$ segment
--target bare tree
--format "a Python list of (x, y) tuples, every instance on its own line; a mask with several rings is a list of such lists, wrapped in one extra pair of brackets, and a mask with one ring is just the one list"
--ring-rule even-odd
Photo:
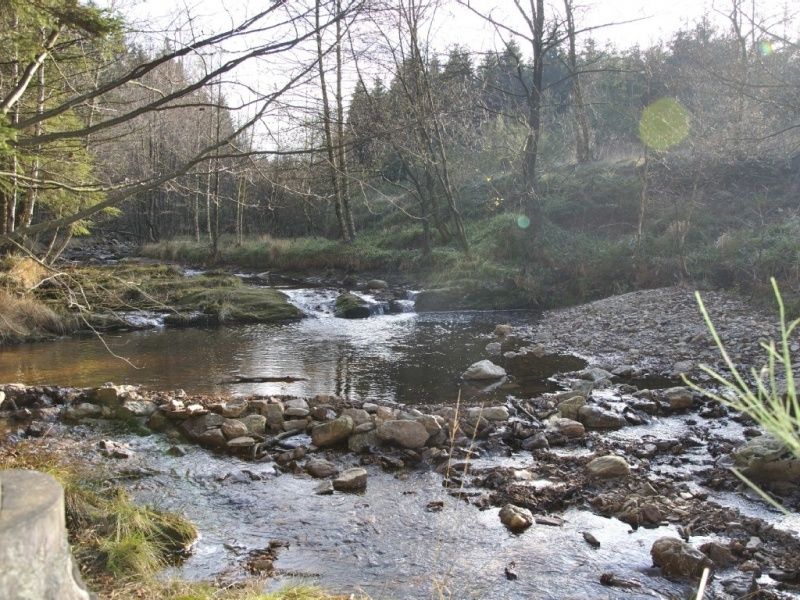
[(574, 0), (564, 0), (566, 35), (568, 41), (567, 60), (567, 66), (571, 81), (571, 93), (573, 101), (572, 108), (575, 120), (575, 126), (576, 159), (578, 163), (588, 163), (591, 159), (591, 140), (589, 124), (577, 57), (576, 45), (577, 31), (575, 23), (575, 7)]
[[(513, 0), (516, 13), (525, 25), (523, 30), (496, 17), (493, 11), (486, 12), (478, 8), (473, 0), (458, 0), (461, 4), (488, 22), (501, 37), (511, 37), (523, 40), (531, 52), (531, 61), (529, 77), (524, 64), (520, 61), (517, 66), (518, 78), (524, 93), (526, 137), (522, 153), (522, 177), (524, 189), (522, 210), (528, 221), (528, 232), (525, 238), (529, 261), (534, 258), (534, 250), (541, 225), (541, 201), (538, 190), (538, 162), (539, 146), (542, 132), (543, 78), (546, 55), (560, 44), (558, 36), (559, 23), (556, 15), (546, 19), (544, 0)], [(526, 263), (523, 268), (526, 272), (530, 264)]]
[[(183, 177), (222, 160), (257, 154), (279, 156), (298, 152), (274, 147), (251, 150), (240, 148), (239, 144), (248, 128), (264, 124), (263, 118), (287, 93), (308, 81), (316, 66), (316, 61), (299, 62), (297, 50), (313, 42), (319, 31), (346, 17), (357, 3), (351, 0), (329, 19), (314, 25), (314, 5), (307, 2), (294, 3), (274, 2), (257, 14), (220, 33), (193, 40), (175, 49), (168, 49), (154, 58), (139, 60), (125, 70), (83, 89), (66, 87), (48, 106), (38, 102), (36, 110), (20, 113), (19, 118), (6, 119), (5, 127), (14, 132), (9, 168), (0, 168), (1, 188), (26, 191), (31, 201), (25, 206), (24, 220), (16, 216), (10, 223), (7, 218), (16, 203), (19, 192), (14, 191), (12, 207), (7, 194), (3, 194), (5, 219), (0, 245), (10, 247), (48, 232), (70, 232), (75, 225), (130, 198), (142, 197), (154, 190), (170, 186)], [(91, 135), (94, 144), (113, 139), (126, 127), (149, 115), (176, 113), (201, 106), (212, 108), (217, 104), (215, 134), (187, 156), (165, 164), (155, 156), (152, 171), (132, 180), (103, 180), (84, 172), (79, 179), (59, 178), (57, 174), (31, 171), (25, 175), (13, 166), (17, 156), (74, 141), (84, 147)], [(248, 61), (284, 58), (288, 73), (284, 81), (267, 93), (248, 88), (251, 98), (246, 105), (254, 108), (253, 115), (229, 131), (222, 127), (221, 94), (195, 95), (214, 86), (221, 87), (223, 78)], [(21, 65), (8, 90), (1, 89), (0, 114), (13, 115), (47, 60), (59, 60), (54, 42), (76, 30), (73, 24), (56, 14), (50, 32), (40, 41), (41, 49), (26, 63)], [(154, 89), (146, 100), (125, 103), (124, 96), (140, 88), (139, 81), (163, 66), (210, 51), (222, 53), (223, 60), (199, 73), (197, 77), (171, 88)], [(37, 205), (33, 201), (40, 190), (56, 190), (77, 197), (94, 198), (60, 214), (50, 214), (30, 219), (27, 214)], [(252, 42), (255, 34), (265, 41), (248, 47), (245, 51), (228, 52), (223, 45), (247, 35)], [(218, 215), (214, 215), (211, 229), (213, 247), (219, 242)], [(65, 118), (77, 111), (91, 116), (81, 122)], [(213, 180), (214, 200), (219, 201), (218, 174)], [(113, 110), (99, 110), (106, 101), (113, 101)], [(87, 37), (87, 32), (78, 31), (75, 35)], [(104, 35), (102, 31), (90, 35)]]

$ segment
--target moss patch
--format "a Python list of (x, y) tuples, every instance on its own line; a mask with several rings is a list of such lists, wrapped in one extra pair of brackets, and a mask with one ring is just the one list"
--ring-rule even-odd
[(269, 322), (301, 318), (302, 314), (296, 307), (288, 303), (287, 297), (282, 293), (273, 289), (237, 286), (239, 287), (192, 290), (188, 290), (176, 296), (174, 305), (180, 312), (198, 310), (202, 313), (201, 320), (210, 323), (242, 323)]
[(53, 308), (62, 310), (67, 299), (64, 286), (69, 285), (71, 296), (77, 295), (84, 310), (79, 313), (73, 310), (64, 315), (67, 320), (73, 318), (75, 328), (79, 328), (84, 319), (99, 331), (128, 326), (118, 313), (133, 310), (146, 310), (170, 313), (167, 322), (174, 325), (268, 322), (300, 318), (303, 314), (289, 303), (285, 295), (273, 289), (246, 287), (239, 278), (223, 272), (210, 272), (190, 277), (184, 276), (181, 269), (172, 265), (124, 264), (111, 267), (85, 267), (65, 271), (66, 282), (53, 283), (39, 290), (39, 297)]

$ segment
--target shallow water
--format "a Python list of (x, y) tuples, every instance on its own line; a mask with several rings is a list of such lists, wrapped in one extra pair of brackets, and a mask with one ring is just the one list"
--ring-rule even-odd
[[(64, 338), (51, 343), (40, 343), (0, 349), (0, 381), (19, 381), (29, 384), (93, 386), (107, 382), (141, 384), (154, 389), (183, 389), (192, 393), (286, 394), (308, 396), (325, 393), (352, 399), (403, 403), (454, 402), (460, 390), (466, 399), (480, 394), (480, 388), (460, 385), (459, 376), (472, 362), (487, 357), (484, 349), (497, 322), (525, 323), (537, 316), (528, 312), (475, 312), (378, 314), (367, 319), (352, 320), (333, 317), (331, 308), (336, 292), (330, 290), (296, 289), (283, 291), (310, 316), (297, 322), (198, 329), (159, 329), (106, 335), (104, 339), (113, 354), (96, 338)], [(554, 388), (546, 379), (556, 371), (575, 367), (558, 359), (550, 361), (533, 379), (525, 379), (523, 392), (530, 394)], [(300, 377), (306, 380), (290, 383), (225, 384), (221, 382), (234, 376)]]
[[(276, 566), (280, 574), (274, 586), (299, 579), (319, 583), (335, 591), (363, 590), (375, 599), (408, 599), (441, 597), (462, 599), (547, 598), (663, 598), (686, 591), (681, 585), (664, 580), (652, 569), (648, 550), (656, 538), (675, 533), (670, 527), (632, 532), (621, 522), (576, 509), (566, 511), (564, 527), (535, 525), (521, 536), (510, 534), (501, 524), (496, 509), (482, 511), (450, 495), (442, 487), (440, 474), (418, 471), (400, 479), (370, 467), (368, 489), (364, 495), (317, 496), (312, 492), (317, 480), (284, 474), (253, 482), (232, 482), (244, 470), (269, 475), (273, 467), (212, 456), (194, 447), (182, 459), (163, 458), (164, 443), (153, 437), (130, 440), (135, 448), (148, 455), (148, 465), (164, 471), (137, 484), (135, 494), (140, 500), (185, 513), (203, 532), (191, 558), (170, 573), (197, 579), (240, 573), (248, 551), (268, 546), (270, 540), (289, 541), (289, 548), (279, 550)], [(599, 576), (606, 571), (642, 583), (640, 590), (627, 591), (601, 586)], [(591, 531), (602, 543), (596, 551), (583, 541), (582, 531)], [(519, 580), (507, 581), (503, 570), (513, 560)], [(424, 507), (433, 500), (445, 503), (442, 512), (428, 512)]]

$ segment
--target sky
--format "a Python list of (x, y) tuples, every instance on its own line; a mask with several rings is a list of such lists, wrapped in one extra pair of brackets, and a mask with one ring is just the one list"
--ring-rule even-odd
[[(628, 47), (636, 44), (645, 46), (669, 37), (671, 33), (707, 14), (720, 23), (725, 19), (718, 11), (725, 11), (731, 0), (577, 0), (576, 5), (583, 8), (582, 22), (589, 25), (626, 21), (636, 22), (596, 30), (592, 35), (602, 42), (610, 42), (619, 47)], [(169, 24), (177, 13), (188, 11), (199, 16), (211, 27), (230, 22), (230, 14), (240, 15), (263, 8), (264, 0), (102, 0), (101, 6), (115, 5), (124, 14), (139, 22), (155, 24)], [(438, 13), (433, 28), (434, 44), (444, 49), (453, 45), (464, 45), (480, 51), (498, 47), (497, 37), (484, 21), (454, 1), (445, 1)], [(759, 13), (778, 17), (791, 8), (793, 3), (787, 0), (754, 0)], [(499, 14), (514, 15), (513, 0), (472, 0), (474, 6), (482, 11), (491, 10)], [(550, 6), (556, 8), (561, 6), (560, 0), (554, 0)]]

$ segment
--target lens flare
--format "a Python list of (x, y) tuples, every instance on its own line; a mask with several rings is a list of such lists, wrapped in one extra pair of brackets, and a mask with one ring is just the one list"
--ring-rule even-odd
[(757, 47), (759, 53), (762, 57), (766, 57), (772, 55), (774, 51), (772, 43), (766, 40), (758, 42)]
[(690, 129), (690, 114), (682, 104), (673, 98), (666, 97), (655, 101), (649, 105), (643, 110), (639, 125), (640, 141), (650, 148), (659, 151), (665, 151), (675, 146), (681, 142), (688, 136)]
[(531, 223), (530, 218), (524, 215), (519, 215), (516, 220), (517, 222), (518, 227), (522, 229), (527, 229), (530, 225)]

